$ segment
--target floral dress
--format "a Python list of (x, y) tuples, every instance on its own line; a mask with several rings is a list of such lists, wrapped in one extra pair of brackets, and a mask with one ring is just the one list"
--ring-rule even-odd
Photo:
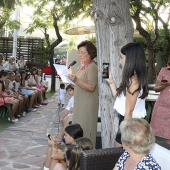
[[(0, 94), (0, 106), (5, 104), (6, 103), (10, 102), (8, 101), (15, 99), (12, 97), (2, 97)], [(0, 80), (1, 85), (2, 83), (2, 95), (7, 95), (7, 93), (5, 92), (3, 92), (5, 89), (3, 81)]]
[[(170, 86), (167, 86), (164, 90), (160, 92), (158, 99), (157, 99), (155, 104), (154, 107), (151, 120), (151, 125), (154, 131), (155, 136), (158, 136), (166, 139), (170, 139)], [(163, 79), (170, 81), (170, 69), (169, 71), (166, 67), (162, 68), (158, 76), (157, 80), (160, 81)]]
[[(155, 160), (150, 153), (142, 159), (138, 164), (134, 170), (161, 170), (161, 168), (157, 162)], [(125, 163), (129, 156), (130, 156), (128, 152), (126, 150), (121, 156), (116, 164), (116, 166), (118, 169), (119, 170), (123, 170), (125, 165)]]

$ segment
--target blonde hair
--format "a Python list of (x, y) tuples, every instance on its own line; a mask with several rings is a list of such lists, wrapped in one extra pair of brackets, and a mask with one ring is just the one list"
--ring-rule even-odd
[(155, 137), (152, 129), (148, 122), (146, 120), (137, 118), (131, 118), (133, 119), (125, 120), (123, 121), (120, 126), (121, 136), (122, 144), (129, 147), (133, 151), (136, 153), (141, 154), (148, 154), (153, 146), (155, 142)]
[(88, 138), (82, 137), (80, 138), (79, 138), (75, 140), (76, 144), (77, 145), (81, 146), (83, 149), (84, 150), (92, 150), (93, 149), (93, 145), (90, 139)]
[(72, 170), (79, 170), (80, 168), (80, 154), (83, 150), (83, 148), (79, 146), (75, 145), (76, 146), (72, 148), (71, 153), (71, 154), (69, 162), (69, 168), (67, 169)]

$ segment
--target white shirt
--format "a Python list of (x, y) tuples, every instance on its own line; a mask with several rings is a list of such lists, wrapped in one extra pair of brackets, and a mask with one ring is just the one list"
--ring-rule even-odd
[(4, 70), (4, 69), (3, 65), (0, 65), (0, 71), (3, 70)]
[[(146, 115), (145, 103), (145, 99), (142, 99), (138, 97), (141, 96), (142, 89), (138, 96), (135, 106), (133, 111), (132, 118), (144, 118)], [(119, 96), (117, 96), (114, 106), (114, 108), (117, 112), (123, 116), (125, 116), (126, 99), (126, 95), (125, 97), (122, 91), (122, 94)]]
[(66, 110), (70, 111), (71, 107), (72, 109), (74, 105), (74, 96), (72, 96), (69, 101), (67, 105)]
[(12, 90), (14, 87), (14, 81), (12, 81), (8, 79), (9, 81), (9, 88), (8, 86), (9, 90)]
[[(37, 84), (35, 79), (33, 75), (30, 75), (30, 79), (28, 79), (28, 84)], [(36, 76), (36, 75), (35, 74), (35, 76)]]
[(11, 65), (9, 62), (6, 62), (3, 66), (5, 70), (13, 71), (14, 69), (14, 64), (18, 70), (18, 65), (15, 63)]
[(18, 82), (14, 81), (15, 85), (15, 91), (17, 91), (17, 93), (20, 86), (20, 82)]
[(59, 94), (59, 96), (63, 96), (61, 97), (65, 96), (66, 92), (66, 90), (64, 89), (60, 89)]

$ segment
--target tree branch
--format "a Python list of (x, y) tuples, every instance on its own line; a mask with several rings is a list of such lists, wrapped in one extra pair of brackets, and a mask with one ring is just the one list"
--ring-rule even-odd
[(51, 46), (49, 40), (49, 34), (47, 34), (47, 28), (44, 29), (44, 33), (46, 41), (46, 42), (49, 48)]
[(136, 30), (138, 30), (140, 34), (141, 35), (148, 41), (146, 42), (151, 42), (151, 38), (149, 33), (143, 28), (141, 24), (140, 13), (142, 9), (142, 3), (140, 3), (142, 2), (138, 3), (137, 9), (133, 16), (132, 17), (134, 20), (136, 24)]
[(57, 21), (58, 21), (58, 19), (55, 15), (54, 13), (53, 16), (53, 20), (54, 20), (53, 24), (57, 38), (57, 40), (52, 43), (51, 48), (52, 49), (54, 49), (61, 41), (62, 43), (62, 38), (60, 34)]

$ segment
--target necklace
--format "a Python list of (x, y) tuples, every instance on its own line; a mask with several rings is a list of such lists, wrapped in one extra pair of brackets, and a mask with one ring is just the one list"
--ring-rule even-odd
[(95, 64), (97, 63), (93, 60), (92, 59), (89, 63), (83, 64), (80, 66), (80, 70), (83, 70), (87, 68), (91, 63), (95, 63)]

